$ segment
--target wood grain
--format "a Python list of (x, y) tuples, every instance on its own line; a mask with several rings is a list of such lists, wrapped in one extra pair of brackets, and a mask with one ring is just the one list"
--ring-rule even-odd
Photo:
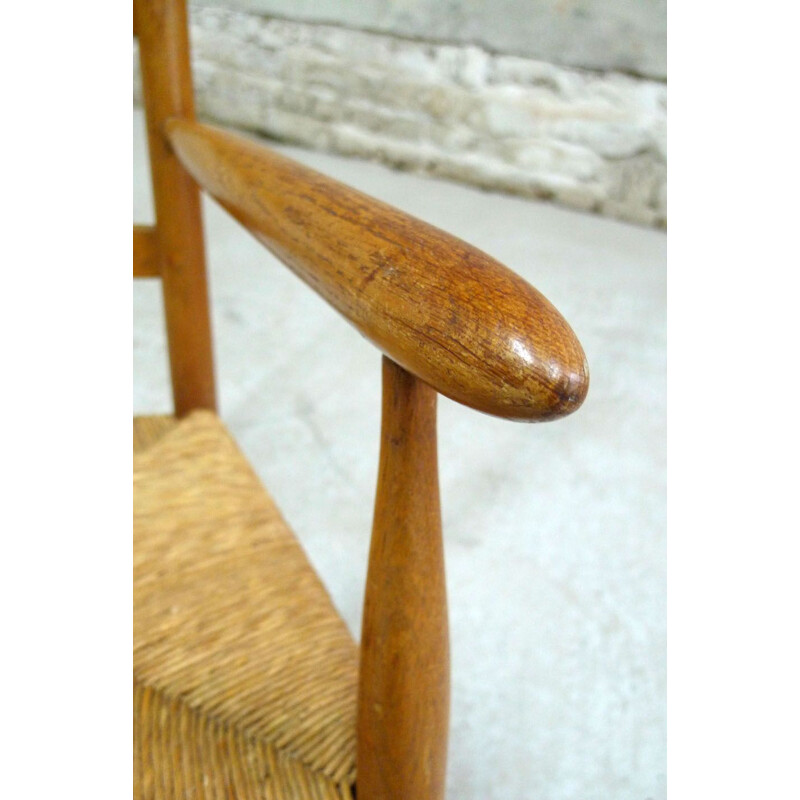
[(163, 126), (167, 118), (176, 116), (190, 120), (195, 118), (190, 67), (186, 9), (183, 0), (137, 0), (134, 4), (134, 29), (139, 40), (143, 98), (145, 107), (157, 232), (161, 258), (160, 269), (162, 281), (173, 394), (176, 414), (180, 417), (197, 408), (212, 409), (216, 407), (207, 283), (199, 193), (196, 185), (173, 153), (165, 136)]
[(481, 251), (448, 234), (244, 138), (186, 119), (169, 119), (165, 129), (178, 157), (197, 181), (262, 242), (387, 355), (441, 393), (473, 408), (503, 417), (535, 421), (559, 418), (579, 408), (588, 388), (588, 372), (584, 353), (572, 330), (555, 308), (530, 284)]
[(160, 277), (160, 254), (156, 231), (154, 227), (149, 226), (133, 225), (133, 274), (134, 278), (155, 277)]
[(440, 800), (444, 794), (449, 708), (449, 649), (446, 594), (437, 469), (436, 392), (384, 356), (381, 446), (378, 483), (363, 617), (359, 681), (357, 758), (357, 786), (359, 800)]

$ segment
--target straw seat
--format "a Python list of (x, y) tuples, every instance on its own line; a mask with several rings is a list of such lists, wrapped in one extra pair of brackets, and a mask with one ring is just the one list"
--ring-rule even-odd
[(177, 419), (170, 415), (149, 415), (133, 417), (133, 451), (134, 455), (144, 451), (154, 444), (165, 434), (177, 425)]
[(294, 798), (301, 799), (351, 798), (355, 775), (355, 739), (357, 647), (292, 532), (215, 414), (200, 410), (179, 421), (166, 417), (143, 418), (134, 423), (134, 796), (140, 798)]

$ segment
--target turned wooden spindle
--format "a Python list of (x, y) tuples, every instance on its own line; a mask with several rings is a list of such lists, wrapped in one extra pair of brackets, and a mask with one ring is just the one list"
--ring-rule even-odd
[(359, 685), (357, 759), (357, 788), (359, 800), (440, 800), (444, 794), (449, 708), (449, 647), (445, 580), (438, 483), (435, 391), (388, 358), (384, 357), (381, 443), (378, 482), (363, 617)]

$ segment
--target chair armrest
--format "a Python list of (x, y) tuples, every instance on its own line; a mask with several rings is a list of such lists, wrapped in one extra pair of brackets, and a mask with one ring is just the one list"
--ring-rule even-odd
[(523, 279), (481, 251), (440, 230), (247, 139), (195, 121), (175, 118), (166, 121), (165, 133), (178, 158), (195, 180), (270, 250), (390, 358), (441, 393), (468, 406), (501, 417), (533, 421), (555, 419), (576, 410), (588, 390), (588, 371), (583, 351), (571, 328), (548, 300)]

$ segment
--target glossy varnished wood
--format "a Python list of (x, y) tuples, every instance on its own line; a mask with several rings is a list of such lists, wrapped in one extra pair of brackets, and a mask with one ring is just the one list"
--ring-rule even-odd
[(357, 784), (359, 800), (440, 800), (444, 795), (449, 706), (449, 648), (445, 580), (437, 469), (436, 392), (384, 356), (381, 446), (378, 483), (362, 627), (358, 707)]
[(481, 251), (440, 230), (320, 174), (247, 139), (184, 118), (169, 120), (166, 130), (178, 156), (197, 181), (288, 266), (335, 307), (388, 356), (440, 392), (464, 404), (498, 416), (534, 421), (558, 418), (581, 405), (589, 385), (585, 356), (572, 330), (553, 306), (531, 285)]
[(194, 115), (186, 9), (183, 0), (134, 0), (134, 30), (139, 42), (143, 97), (146, 115), (153, 190), (173, 393), (176, 414), (180, 417), (197, 408), (214, 409), (216, 404), (202, 224), (198, 189), (171, 149), (164, 133), (164, 123), (167, 118), (176, 117), (191, 120)]
[(160, 277), (160, 255), (155, 227), (147, 226), (133, 225), (133, 277)]

